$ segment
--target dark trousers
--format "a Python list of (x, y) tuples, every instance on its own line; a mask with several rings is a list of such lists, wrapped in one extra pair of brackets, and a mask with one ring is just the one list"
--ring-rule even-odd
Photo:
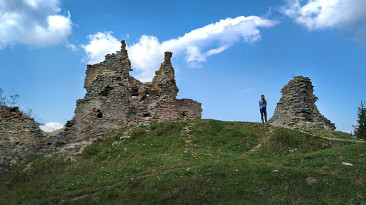
[(266, 123), (267, 123), (267, 116), (266, 107), (265, 107), (261, 109), (260, 110), (262, 123), (264, 123), (264, 118)]

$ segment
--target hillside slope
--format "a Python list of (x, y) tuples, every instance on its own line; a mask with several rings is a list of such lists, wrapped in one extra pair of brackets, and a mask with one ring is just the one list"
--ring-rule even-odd
[[(224, 122), (213, 120), (193, 120), (191, 121), (179, 121), (143, 126), (134, 126), (121, 129), (101, 136), (93, 143), (87, 146), (80, 155), (61, 154), (38, 158), (30, 163), (0, 176), (0, 204), (287, 204), (366, 204), (366, 143), (361, 143), (323, 139), (327, 136), (315, 136), (284, 128), (279, 128), (256, 123), (238, 122)], [(342, 139), (351, 139), (351, 137), (341, 133), (331, 132)], [(330, 132), (318, 133), (324, 135)], [(353, 164), (347, 166), (344, 162)]]

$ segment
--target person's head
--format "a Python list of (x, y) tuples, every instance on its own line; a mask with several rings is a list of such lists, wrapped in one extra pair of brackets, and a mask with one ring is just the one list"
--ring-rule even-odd
[(262, 93), (261, 98), (262, 102), (264, 102), (265, 101), (265, 97)]

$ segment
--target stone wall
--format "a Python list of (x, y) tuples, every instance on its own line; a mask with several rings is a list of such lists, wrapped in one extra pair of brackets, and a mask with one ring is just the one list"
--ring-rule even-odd
[(75, 112), (75, 117), (67, 123), (65, 131), (60, 134), (68, 139), (83, 138), (103, 133), (109, 130), (116, 129), (130, 125), (145, 123), (156, 123), (173, 120), (180, 118), (200, 118), (202, 112), (201, 103), (188, 99), (175, 99), (179, 90), (176, 85), (174, 69), (171, 63), (172, 52), (165, 52), (164, 60), (152, 81), (144, 83), (130, 76), (131, 65), (126, 48), (126, 44), (123, 40), (121, 50), (115, 53), (106, 55), (104, 61), (100, 63), (87, 66), (86, 77), (84, 85), (87, 92), (84, 98), (77, 101), (77, 106)]
[(10, 168), (26, 162), (35, 156), (42, 154), (38, 151), (43, 145), (44, 137), (38, 123), (33, 119), (19, 111), (18, 107), (14, 107), (0, 106), (0, 173), (6, 171)]
[(126, 44), (123, 40), (121, 50), (115, 53), (106, 55), (103, 62), (93, 65), (87, 65), (86, 76), (84, 86), (87, 92), (84, 98), (77, 101), (77, 106), (75, 110), (75, 117), (67, 122), (64, 128), (55, 135), (47, 135), (40, 130), (39, 125), (31, 118), (19, 111), (17, 107), (11, 108), (4, 106), (0, 106), (0, 173), (6, 171), (10, 168), (26, 162), (36, 156), (54, 152), (59, 149), (63, 145), (85, 140), (91, 136), (95, 136), (108, 131), (135, 124), (156, 123), (173, 120), (180, 118), (200, 118), (202, 113), (201, 104), (190, 99), (175, 99), (179, 90), (176, 85), (174, 71), (171, 62), (172, 52), (165, 52), (165, 56), (164, 61), (151, 82), (144, 83), (130, 76), (131, 65), (126, 48)]
[(314, 90), (311, 81), (308, 77), (297, 76), (281, 89), (282, 95), (281, 99), (277, 104), (273, 117), (268, 121), (274, 125), (287, 125), (292, 124), (323, 128), (329, 130), (335, 130), (336, 128), (334, 123), (324, 117), (319, 111), (314, 103), (319, 99), (313, 94)]

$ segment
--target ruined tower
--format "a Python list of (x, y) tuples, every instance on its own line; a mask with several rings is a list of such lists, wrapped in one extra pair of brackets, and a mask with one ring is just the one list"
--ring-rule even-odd
[(121, 50), (115, 53), (106, 55), (103, 62), (92, 65), (87, 65), (86, 76), (84, 86), (87, 92), (84, 98), (77, 101), (77, 105), (74, 118), (66, 123), (65, 130), (62, 134), (66, 137), (77, 138), (82, 138), (130, 125), (144, 123), (156, 123), (173, 120), (180, 118), (200, 118), (202, 113), (201, 104), (190, 99), (175, 99), (179, 90), (176, 85), (174, 70), (171, 63), (172, 52), (165, 52), (164, 60), (152, 81), (152, 82), (143, 83), (129, 75), (131, 68), (131, 63), (128, 57), (125, 41), (122, 41), (122, 45)]
[(282, 95), (281, 99), (277, 104), (273, 117), (268, 121), (275, 125), (287, 125), (291, 124), (311, 126), (316, 127), (323, 128), (329, 130), (336, 130), (335, 124), (323, 116), (319, 111), (314, 103), (319, 99), (313, 94), (314, 90), (311, 81), (308, 77), (298, 76), (293, 79), (281, 89)]

